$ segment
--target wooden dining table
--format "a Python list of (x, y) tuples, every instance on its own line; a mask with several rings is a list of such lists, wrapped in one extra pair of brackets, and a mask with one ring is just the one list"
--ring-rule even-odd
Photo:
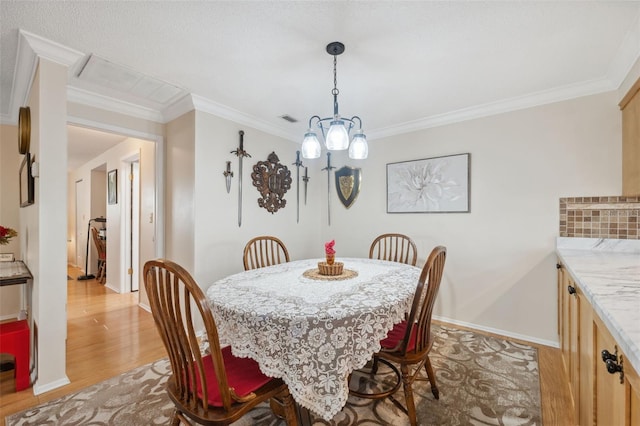
[(363, 367), (380, 348), (380, 342), (397, 323), (403, 320), (410, 307), (421, 270), (416, 267), (399, 263), (371, 259), (346, 258), (337, 260), (344, 264), (343, 274), (336, 276), (319, 275), (317, 263), (323, 259), (300, 260), (238, 273), (214, 282), (206, 291), (207, 298), (212, 309), (222, 345), (230, 345), (235, 356), (252, 358), (258, 362), (264, 374), (283, 379), (298, 405), (328, 421), (345, 406), (349, 393), (348, 378), (352, 371)]

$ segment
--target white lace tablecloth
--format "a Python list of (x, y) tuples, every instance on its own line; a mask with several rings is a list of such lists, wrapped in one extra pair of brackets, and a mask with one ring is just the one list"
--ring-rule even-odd
[(206, 293), (214, 315), (222, 344), (231, 344), (234, 355), (256, 359), (265, 375), (284, 379), (297, 403), (329, 421), (345, 405), (348, 395), (348, 375), (355, 369), (363, 367), (373, 354), (380, 350), (380, 342), (396, 322), (400, 322), (409, 310), (421, 270), (413, 266), (377, 260), (341, 258), (345, 269), (356, 271), (358, 275), (350, 280), (322, 281), (304, 277), (304, 271), (317, 267), (318, 259), (303, 260), (239, 273), (213, 283)]

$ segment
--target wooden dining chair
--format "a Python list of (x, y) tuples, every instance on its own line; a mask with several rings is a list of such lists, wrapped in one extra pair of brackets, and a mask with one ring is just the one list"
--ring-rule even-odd
[(416, 265), (417, 257), (417, 250), (416, 245), (412, 239), (405, 235), (397, 233), (386, 233), (375, 238), (370, 247), (369, 254), (369, 258), (383, 260), (391, 261), (408, 264), (414, 266)]
[(290, 261), (289, 254), (283, 242), (278, 238), (271, 236), (259, 236), (250, 240), (245, 246), (243, 254), (243, 262), (245, 270), (249, 270), (284, 263)]
[[(238, 358), (233, 355), (229, 346), (221, 348), (213, 315), (203, 292), (188, 272), (178, 264), (168, 260), (159, 259), (146, 262), (144, 266), (144, 282), (154, 320), (169, 356), (172, 372), (167, 382), (167, 393), (176, 406), (171, 425), (190, 424), (186, 417), (202, 425), (226, 425), (236, 421), (258, 404), (271, 399), (271, 404), (281, 408), (288, 425), (297, 425), (296, 410), (287, 386), (281, 379), (270, 378), (262, 373), (257, 362), (250, 358)], [(195, 324), (204, 324), (203, 335), (209, 347), (204, 346), (198, 336), (200, 330), (195, 329)]]
[(92, 226), (91, 229), (92, 237), (97, 250), (98, 258), (98, 271), (96, 275), (96, 280), (99, 282), (104, 284), (106, 281), (106, 269), (107, 265), (106, 250), (106, 245), (104, 240), (100, 239), (98, 230)]
[[(375, 376), (378, 369), (378, 362), (382, 362), (393, 370), (397, 380), (394, 386), (389, 390), (376, 393), (368, 393), (350, 389), (350, 393), (362, 398), (381, 399), (392, 395), (403, 385), (406, 407), (401, 407), (407, 413), (412, 426), (417, 425), (417, 419), (412, 386), (415, 381), (425, 379), (418, 377), (423, 365), (435, 399), (439, 399), (439, 393), (434, 372), (429, 357), (433, 342), (431, 331), (431, 321), (434, 303), (436, 299), (443, 274), (446, 257), (446, 248), (442, 246), (436, 246), (431, 252), (419, 278), (410, 313), (407, 319), (395, 325), (386, 338), (381, 341), (381, 349), (374, 357), (374, 362), (370, 375)], [(400, 373), (395, 365), (400, 364)], [(375, 383), (375, 377), (371, 379)]]

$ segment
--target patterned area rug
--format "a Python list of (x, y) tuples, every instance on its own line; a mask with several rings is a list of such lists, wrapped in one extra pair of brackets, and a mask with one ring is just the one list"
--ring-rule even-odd
[[(440, 399), (434, 400), (428, 380), (414, 383), (414, 394), (419, 425), (541, 425), (539, 374), (536, 349), (528, 346), (449, 327), (433, 325), (436, 338), (430, 357), (437, 377)], [(6, 425), (167, 425), (174, 407), (164, 391), (164, 384), (171, 370), (166, 359), (133, 370), (78, 392), (7, 417)], [(347, 405), (331, 422), (315, 419), (313, 425), (407, 425), (408, 417), (390, 399), (373, 401), (350, 396)], [(267, 404), (263, 404), (233, 425), (285, 425), (283, 421), (273, 415)], [(357, 379), (355, 375), (351, 386), (369, 387), (366, 375)], [(393, 397), (404, 404), (404, 396), (401, 389)], [(392, 377), (390, 370), (385, 373), (381, 364), (379, 375)]]

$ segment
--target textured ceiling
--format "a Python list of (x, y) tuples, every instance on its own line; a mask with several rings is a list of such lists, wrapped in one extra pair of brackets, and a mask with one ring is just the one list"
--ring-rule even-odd
[[(326, 44), (337, 39), (346, 45), (346, 52), (337, 58), (340, 113), (345, 116), (359, 115), (369, 139), (503, 110), (616, 89), (640, 52), (638, 15), (640, 2), (524, 1), (421, 2), (387, 1), (99, 1), (0, 1), (0, 113), (4, 122), (13, 120), (20, 100), (13, 88), (19, 29), (79, 52), (78, 71), (92, 53), (112, 63), (178, 87), (210, 107), (294, 140), (301, 140), (310, 116), (332, 114), (333, 58), (325, 52)], [(91, 85), (71, 75), (68, 86), (136, 103), (136, 99), (101, 85)], [(171, 105), (139, 101), (139, 105), (159, 111), (159, 117), (170, 118)], [(300, 120), (290, 124), (279, 117), (286, 114)]]

